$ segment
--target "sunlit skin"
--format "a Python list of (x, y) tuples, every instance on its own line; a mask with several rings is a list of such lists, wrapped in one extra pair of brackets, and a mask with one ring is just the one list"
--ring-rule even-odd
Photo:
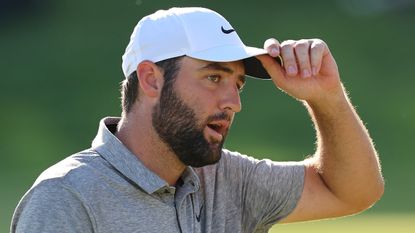
[[(243, 65), (241, 61), (222, 63), (209, 62), (187, 57), (183, 57), (174, 86), (176, 92), (185, 103), (194, 110), (196, 116), (199, 120), (198, 124), (205, 122), (208, 117), (223, 112), (229, 116), (229, 120), (223, 120), (212, 122), (221, 126), (221, 127), (215, 130), (209, 127), (204, 127), (203, 133), (206, 139), (210, 142), (212, 147), (216, 147), (219, 141), (223, 140), (227, 133), (233, 120), (235, 114), (241, 110), (241, 103), (239, 93), (245, 84), (244, 69)], [(163, 73), (154, 63), (145, 61), (139, 64), (137, 70), (139, 79), (140, 97), (127, 117), (121, 120), (117, 137), (135, 154), (139, 157), (143, 164), (170, 184), (174, 185), (186, 167), (160, 138), (152, 127), (151, 116), (154, 106), (158, 103), (162, 87), (164, 82)]]
[[(232, 120), (234, 112), (239, 109), (238, 96), (233, 94), (231, 99), (227, 96), (236, 88), (240, 92), (245, 78), (241, 75), (237, 74), (238, 80), (234, 85), (230, 77), (236, 73), (230, 65), (225, 63), (206, 62), (186, 57), (179, 60), (183, 68), (182, 73), (178, 72), (172, 79), (170, 75), (164, 76), (165, 80), (170, 80), (163, 85), (159, 101), (153, 110), (152, 117), (152, 124), (160, 139), (165, 143), (184, 165), (190, 166), (195, 168), (217, 163), (221, 157), (223, 145)], [(201, 112), (209, 114), (202, 116), (198, 113), (206, 105), (200, 105), (188, 101), (189, 98), (183, 96), (179, 93), (188, 93), (192, 94), (190, 100), (194, 101), (194, 91), (198, 97), (206, 102), (216, 101), (219, 98), (220, 103), (217, 111), (210, 113), (204, 110)], [(176, 82), (178, 78), (185, 83), (185, 88), (177, 87)], [(205, 93), (206, 89), (210, 91)]]
[(176, 90), (187, 105), (192, 107), (199, 119), (203, 120), (211, 115), (223, 112), (230, 116), (230, 121), (225, 120), (218, 122), (221, 126), (219, 130), (214, 130), (205, 126), (204, 134), (206, 139), (212, 143), (223, 140), (223, 136), (227, 133), (236, 113), (241, 111), (241, 103), (239, 93), (245, 84), (244, 69), (242, 62), (214, 63), (185, 57), (182, 62), (182, 68), (179, 72), (179, 78), (176, 82)]
[[(353, 108), (342, 84), (336, 63), (327, 45), (320, 39), (291, 40), (280, 43), (275, 39), (268, 39), (263, 46), (269, 53), (257, 57), (271, 76), (273, 83), (279, 88), (305, 105), (314, 123), (317, 136), (317, 149), (311, 158), (298, 162), (305, 165), (304, 189), (296, 208), (283, 222), (293, 222), (335, 217), (356, 213), (368, 208), (383, 195), (384, 185), (377, 154), (366, 128)], [(214, 63), (186, 57), (182, 61), (175, 85), (176, 91), (185, 104), (193, 109), (200, 125), (206, 121), (207, 117), (222, 112), (229, 114), (229, 120), (222, 120), (214, 123), (220, 126), (204, 127), (203, 134), (213, 148), (224, 138), (236, 113), (242, 110), (239, 92), (244, 84), (244, 68), (241, 62)], [(139, 90), (140, 96), (130, 112), (121, 118), (117, 136), (140, 160), (144, 165), (171, 185), (175, 185), (177, 181), (186, 167), (159, 137), (152, 126), (151, 113), (159, 100), (164, 81), (162, 72), (153, 62), (145, 61), (138, 64)], [(273, 57), (281, 56), (283, 60), (283, 67), (278, 64)], [(264, 102), (269, 108), (276, 108), (273, 102)], [(279, 122), (269, 122), (270, 128)]]
[[(317, 148), (312, 158), (302, 161), (306, 166), (306, 173), (303, 193), (295, 209), (283, 222), (293, 222), (334, 217), (357, 213), (370, 207), (382, 196), (384, 189), (384, 183), (377, 154), (367, 130), (352, 106), (343, 87), (335, 60), (325, 42), (318, 39), (289, 40), (280, 43), (275, 39), (270, 39), (265, 42), (264, 47), (270, 54), (258, 57), (271, 76), (276, 86), (295, 98), (303, 102), (307, 108), (315, 126), (317, 137)], [(284, 67), (279, 66), (272, 57), (282, 56)]]

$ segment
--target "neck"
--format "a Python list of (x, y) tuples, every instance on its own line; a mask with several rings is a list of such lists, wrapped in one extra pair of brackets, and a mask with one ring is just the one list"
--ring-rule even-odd
[(159, 137), (152, 126), (150, 114), (131, 113), (133, 112), (124, 115), (119, 123), (118, 130), (116, 136), (140, 161), (150, 170), (166, 181), (171, 186), (175, 185), (186, 167), (163, 141)]

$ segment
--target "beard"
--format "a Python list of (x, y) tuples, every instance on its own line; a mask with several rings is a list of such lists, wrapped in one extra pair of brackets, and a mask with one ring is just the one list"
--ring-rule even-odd
[(165, 83), (162, 89), (159, 102), (154, 106), (152, 116), (152, 123), (154, 128), (161, 139), (178, 158), (184, 165), (195, 167), (200, 167), (218, 162), (221, 157), (222, 150), (226, 135), (225, 133), (221, 141), (208, 142), (203, 133), (204, 128), (207, 127), (208, 123), (215, 120), (230, 120), (230, 116), (224, 112), (209, 116), (205, 121), (198, 121), (194, 110), (183, 101), (176, 93), (173, 83)]

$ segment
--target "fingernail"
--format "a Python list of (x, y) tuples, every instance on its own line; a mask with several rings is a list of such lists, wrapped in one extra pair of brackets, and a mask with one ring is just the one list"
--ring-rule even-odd
[(296, 72), (296, 68), (294, 66), (290, 65), (289, 67), (288, 65), (288, 70), (287, 70), (289, 74), (295, 74)]
[(275, 48), (272, 48), (271, 51), (271, 55), (276, 56), (279, 54), (279, 49)]
[(303, 77), (306, 78), (310, 77), (311, 75), (309, 70), (308, 69), (304, 69), (303, 72)]

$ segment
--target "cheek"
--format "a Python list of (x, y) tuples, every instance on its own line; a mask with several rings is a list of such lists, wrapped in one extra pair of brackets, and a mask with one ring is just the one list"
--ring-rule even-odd
[(190, 105), (198, 116), (204, 116), (206, 117), (210, 115), (214, 114), (218, 111), (217, 110), (214, 97), (215, 96), (210, 93), (205, 91), (199, 91), (198, 93), (191, 96), (190, 95), (189, 101)]
[(192, 108), (194, 112), (197, 119), (198, 119), (199, 123), (204, 121), (209, 115), (209, 109), (203, 98), (198, 98), (194, 97), (190, 99), (189, 102), (188, 106)]
[(191, 81), (188, 79), (186, 83), (181, 83), (177, 86), (176, 92), (187, 106), (191, 108), (194, 112), (198, 120), (203, 122), (208, 117), (218, 112), (217, 102), (216, 101), (216, 97), (218, 93), (215, 93), (215, 91), (210, 89), (203, 85), (198, 79)]

